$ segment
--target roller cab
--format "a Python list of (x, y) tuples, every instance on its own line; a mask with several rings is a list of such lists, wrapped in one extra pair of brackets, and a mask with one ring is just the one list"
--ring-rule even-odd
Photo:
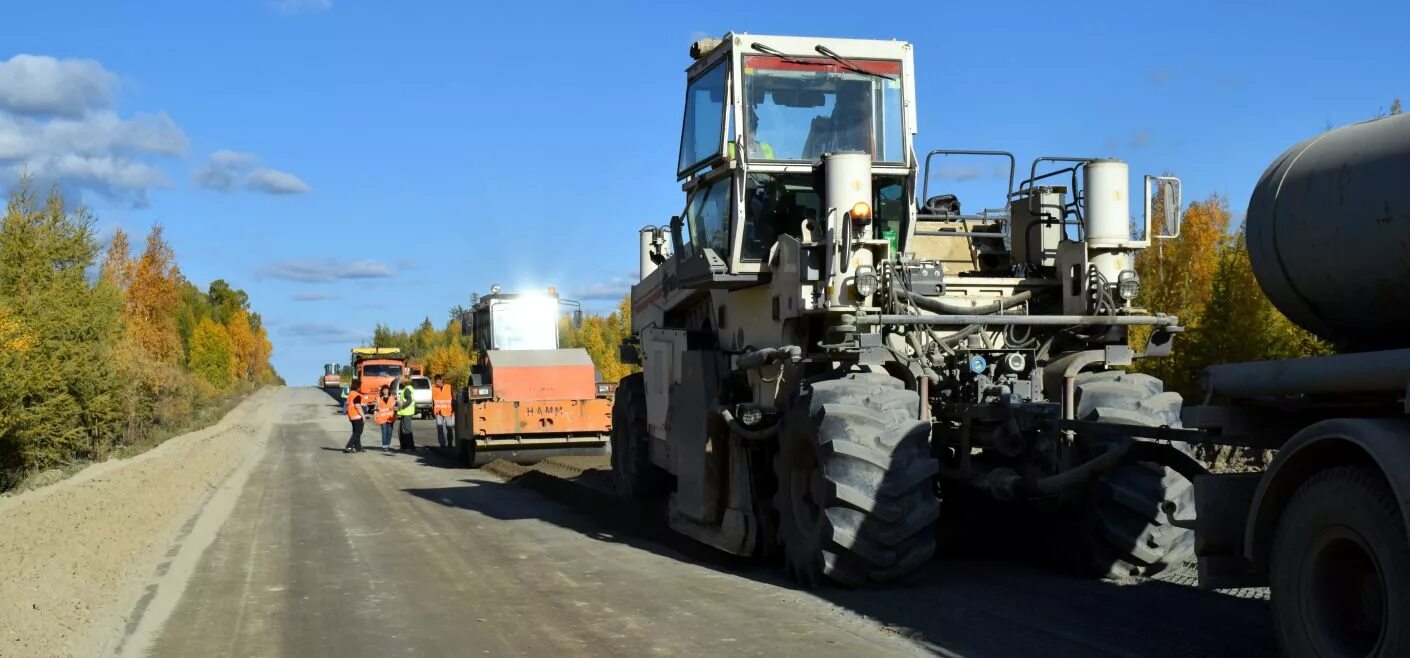
[[(566, 310), (573, 311), (575, 302), (562, 301), (552, 289), (546, 294), (504, 294), (496, 286), (493, 293), (480, 299), (462, 320), (464, 330), (472, 335), (478, 356), (470, 381), (454, 402), (461, 457), (469, 464), (482, 464), (491, 460), (536, 461), (555, 454), (603, 453), (611, 430), (611, 395), (615, 386), (600, 381), (590, 355), (581, 348), (559, 348), (559, 327)], [(567, 315), (575, 322), (580, 321), (580, 310)]]

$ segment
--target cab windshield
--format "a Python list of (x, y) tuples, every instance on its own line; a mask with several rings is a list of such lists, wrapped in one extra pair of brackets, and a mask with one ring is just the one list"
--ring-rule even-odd
[(502, 350), (557, 349), (557, 332), (559, 316), (559, 301), (553, 297), (524, 297), (497, 301), (491, 308), (493, 348)]
[(401, 365), (387, 364), (367, 364), (362, 367), (362, 377), (382, 377), (397, 378), (402, 375), (403, 371)]
[(857, 72), (827, 58), (749, 56), (744, 58), (744, 85), (747, 154), (750, 160), (814, 161), (826, 152), (859, 151), (869, 153), (874, 161), (904, 163), (901, 110), (900, 67), (899, 61), (847, 60)]

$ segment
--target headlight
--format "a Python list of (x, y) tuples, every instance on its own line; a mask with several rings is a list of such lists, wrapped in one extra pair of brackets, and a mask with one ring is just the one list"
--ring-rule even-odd
[(861, 297), (867, 297), (876, 292), (879, 282), (872, 267), (868, 266), (861, 266), (857, 268), (853, 283), (857, 295)]
[(616, 386), (615, 384), (607, 383), (596, 383), (596, 391), (598, 396), (607, 396), (611, 395), (615, 392)]
[(1004, 358), (1007, 369), (1013, 372), (1022, 372), (1026, 365), (1026, 356), (1021, 353), (1016, 352), (1007, 354)]
[(764, 416), (763, 410), (759, 407), (754, 405), (746, 405), (740, 404), (737, 409), (740, 422), (746, 426), (753, 427), (757, 427), (762, 423)]
[(1123, 300), (1130, 301), (1134, 299), (1138, 294), (1140, 290), (1140, 283), (1138, 275), (1134, 270), (1123, 270), (1118, 274), (1117, 289), (1117, 293)]

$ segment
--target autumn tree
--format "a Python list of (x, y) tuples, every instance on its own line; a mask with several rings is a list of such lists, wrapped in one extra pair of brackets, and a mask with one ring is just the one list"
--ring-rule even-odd
[(163, 363), (178, 363), (182, 356), (182, 341), (176, 322), (176, 312), (180, 302), (181, 274), (175, 262), (175, 253), (164, 239), (162, 226), (154, 226), (148, 236), (143, 253), (131, 267), (130, 283), (125, 287), (126, 307), (124, 317), (126, 328), (138, 344), (153, 360)]
[(249, 315), (243, 309), (235, 308), (226, 319), (224, 325), (230, 341), (233, 365), (233, 377), (240, 381), (253, 381), (256, 373), (256, 360), (258, 349), (256, 333), (251, 328)]
[(1244, 231), (1240, 230), (1221, 251), (1218, 268), (1211, 285), (1211, 296), (1197, 331), (1192, 334), (1186, 349), (1192, 360), (1202, 366), (1209, 364), (1299, 357), (1330, 353), (1330, 346), (1292, 322), (1274, 307), (1271, 301), (1263, 292), (1253, 272)]
[[(1205, 199), (1191, 203), (1183, 214), (1178, 239), (1154, 240), (1152, 246), (1140, 252), (1135, 258), (1135, 267), (1141, 282), (1141, 290), (1135, 302), (1144, 308), (1177, 316), (1188, 332), (1197, 332), (1206, 307), (1211, 298), (1212, 285), (1220, 264), (1220, 249), (1224, 246), (1230, 222), (1230, 212), (1227, 199), (1216, 193)], [(1175, 354), (1170, 358), (1145, 360), (1139, 363), (1140, 369), (1164, 380), (1169, 388), (1187, 393), (1198, 392), (1198, 373), (1203, 367), (1176, 343)], [(1139, 349), (1144, 347), (1145, 332), (1133, 332), (1133, 345)]]
[(190, 371), (220, 392), (228, 389), (234, 384), (235, 358), (231, 339), (224, 325), (218, 323), (208, 317), (202, 319), (193, 331), (190, 352)]

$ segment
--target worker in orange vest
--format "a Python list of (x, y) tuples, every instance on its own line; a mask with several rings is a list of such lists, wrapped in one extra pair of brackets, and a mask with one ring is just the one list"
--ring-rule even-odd
[(451, 386), (445, 383), (442, 374), (435, 374), (432, 389), (433, 410), (436, 426), (439, 446), (443, 448), (454, 447), (454, 424), (452, 398), (453, 394)]
[(354, 379), (344, 401), (344, 406), (347, 416), (351, 423), (352, 434), (344, 449), (344, 453), (362, 452), (361, 437), (364, 426), (364, 415), (362, 405), (363, 401), (359, 388), (359, 381)]
[(396, 397), (391, 394), (391, 387), (384, 385), (379, 389), (379, 394), (375, 401), (374, 422), (381, 427), (382, 450), (383, 454), (391, 454), (391, 442), (394, 424), (397, 401)]

